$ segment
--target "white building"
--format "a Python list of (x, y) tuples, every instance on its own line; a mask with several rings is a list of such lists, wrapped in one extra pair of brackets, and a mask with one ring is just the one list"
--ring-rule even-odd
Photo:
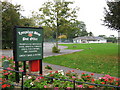
[(83, 36), (85, 37), (78, 37), (73, 39), (73, 43), (107, 43), (107, 40), (101, 37), (88, 36)]

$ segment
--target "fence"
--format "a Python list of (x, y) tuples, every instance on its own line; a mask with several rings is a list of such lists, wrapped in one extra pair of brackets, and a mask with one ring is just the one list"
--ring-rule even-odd
[[(118, 89), (120, 89), (120, 86), (107, 85), (101, 84), (96, 84), (84, 82), (81, 82), (73, 80), (63, 79), (50, 77), (40, 75), (32, 74), (28, 74), (27, 72), (27, 75), (34, 76), (38, 76), (46, 78), (58, 80), (62, 81), (66, 81), (73, 82), (73, 90), (75, 90), (75, 83), (80, 83), (87, 84), (91, 85), (100, 86), (112, 87)], [(7, 83), (10, 85), (18, 86), (21, 87), (21, 90), (24, 90), (24, 88), (28, 88), (29, 87), (25, 87), (23, 83), (24, 81), (24, 77), (22, 76), (26, 75), (26, 73), (14, 70), (11, 70), (0, 67), (1, 70), (6, 70), (15, 72), (23, 74), (22, 75), (21, 85), (11, 84)], [(1, 80), (0, 82), (2, 82)]]

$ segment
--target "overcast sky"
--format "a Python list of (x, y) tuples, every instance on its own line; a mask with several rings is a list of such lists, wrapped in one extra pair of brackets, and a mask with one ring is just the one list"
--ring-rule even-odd
[[(93, 36), (104, 35), (108, 36), (113, 35), (118, 36), (118, 35), (117, 31), (113, 31), (102, 25), (100, 24), (104, 23), (100, 20), (103, 19), (104, 13), (104, 7), (107, 7), (106, 2), (106, 0), (65, 0), (68, 1), (73, 1), (75, 2), (73, 7), (77, 6), (80, 7), (80, 11), (78, 13), (78, 20), (82, 21), (86, 24), (87, 30), (89, 33), (90, 31), (95, 35)], [(47, 0), (6, 0), (12, 2), (14, 4), (19, 4), (24, 8), (22, 9), (26, 10), (20, 13), (24, 16), (30, 17), (31, 16), (31, 12), (34, 11), (38, 11), (38, 10), (44, 2), (49, 1)]]

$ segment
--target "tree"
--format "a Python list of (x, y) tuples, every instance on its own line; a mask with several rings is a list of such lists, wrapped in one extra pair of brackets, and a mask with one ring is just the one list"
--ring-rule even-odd
[(86, 26), (84, 22), (82, 21), (76, 21), (75, 24), (72, 25), (77, 28), (73, 28), (76, 30), (74, 30), (75, 36), (74, 37), (84, 36), (88, 36), (88, 32), (86, 30)]
[(19, 25), (20, 24), (19, 20), (20, 22), (20, 12), (19, 14), (20, 9), (20, 5), (14, 5), (10, 3), (5, 1), (6, 2), (2, 2), (2, 36), (3, 44), (3, 48), (10, 47), (11, 48), (12, 47), (13, 35), (13, 30), (14, 26)]
[(105, 38), (107, 36), (105, 35), (100, 35), (97, 37), (101, 37)]
[(55, 32), (56, 34), (56, 46), (58, 49), (58, 36), (60, 35), (60, 31), (62, 34), (63, 32), (67, 34), (68, 36), (67, 32), (68, 34), (68, 30), (71, 32), (74, 30), (72, 26), (71, 28), (71, 24), (75, 22), (76, 21), (78, 8), (73, 8), (73, 9), (68, 6), (71, 4), (73, 4), (73, 2), (59, 2), (55, 1), (57, 2), (47, 2), (43, 4), (42, 8), (39, 9), (40, 15), (39, 13), (36, 17), (40, 20), (39, 24), (44, 26), (48, 26), (54, 34)]
[(104, 21), (103, 19), (104, 23), (103, 25), (107, 26), (107, 27), (112, 29), (113, 30), (120, 30), (120, 1), (118, 2), (110, 2), (108, 1), (107, 3), (108, 9), (104, 8), (105, 12)]
[(116, 43), (117, 42), (117, 38), (113, 35), (111, 35), (105, 39), (107, 39), (107, 43), (108, 42)]
[(20, 19), (20, 26), (31, 26), (29, 27), (35, 26), (35, 22), (34, 22), (33, 18), (29, 18), (23, 17)]
[(88, 33), (89, 36), (93, 36), (93, 33), (91, 32)]
[(71, 27), (73, 27), (74, 31), (73, 29), (73, 32), (68, 31), (73, 34), (72, 38), (79, 37), (80, 36), (84, 36), (88, 35), (87, 31), (86, 30), (86, 26), (84, 22), (82, 21), (77, 21), (73, 23)]

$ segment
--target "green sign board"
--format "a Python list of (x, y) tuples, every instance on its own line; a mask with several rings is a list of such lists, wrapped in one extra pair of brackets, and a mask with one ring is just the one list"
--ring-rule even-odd
[(16, 27), (14, 33), (15, 31), (14, 44), (14, 54), (16, 61), (27, 61), (34, 60), (38, 60), (43, 58), (43, 28), (39, 28), (27, 27)]

